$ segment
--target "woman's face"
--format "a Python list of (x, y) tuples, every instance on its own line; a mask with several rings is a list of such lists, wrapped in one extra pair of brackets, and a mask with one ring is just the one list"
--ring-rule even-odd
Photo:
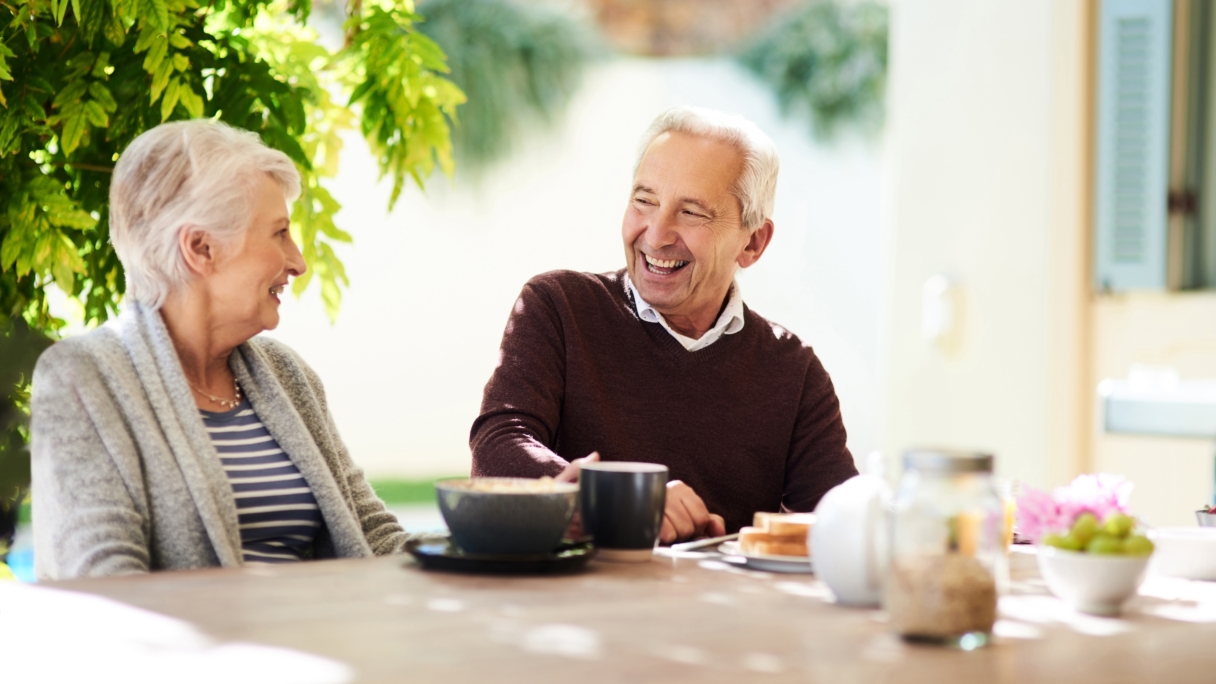
[(208, 280), (214, 316), (218, 324), (225, 327), (235, 326), (251, 337), (265, 330), (275, 329), (279, 322), (280, 297), (290, 278), (299, 276), (307, 270), (303, 258), (289, 231), (290, 220), (284, 193), (268, 175), (260, 175), (255, 189), (252, 222), (243, 235), (225, 249)]

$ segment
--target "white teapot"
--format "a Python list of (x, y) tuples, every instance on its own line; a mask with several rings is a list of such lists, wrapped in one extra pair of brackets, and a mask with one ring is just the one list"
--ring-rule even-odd
[(890, 497), (890, 489), (883, 477), (867, 474), (853, 477), (829, 491), (821, 500), (815, 510), (816, 521), (810, 532), (810, 547), (812, 551), (815, 574), (827, 584), (841, 604), (866, 607), (878, 606), (881, 600), (888, 559), (885, 505)]

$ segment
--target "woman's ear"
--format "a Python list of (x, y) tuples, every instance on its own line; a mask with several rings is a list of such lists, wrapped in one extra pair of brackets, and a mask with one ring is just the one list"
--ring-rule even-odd
[(179, 230), (179, 247), (186, 265), (194, 275), (206, 275), (214, 271), (217, 252), (217, 246), (211, 234), (194, 226), (186, 225)]
[(738, 265), (742, 268), (747, 268), (754, 264), (759, 259), (766, 249), (772, 238), (775, 226), (771, 219), (766, 219), (762, 225), (751, 232), (748, 242), (737, 261)]

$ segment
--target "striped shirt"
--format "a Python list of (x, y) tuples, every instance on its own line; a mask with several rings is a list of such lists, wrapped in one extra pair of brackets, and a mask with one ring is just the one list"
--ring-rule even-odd
[(304, 551), (311, 546), (324, 521), (312, 491), (301, 473), (262, 423), (246, 398), (235, 409), (225, 412), (200, 411), (203, 422), (231, 485), (236, 505), (244, 559), (245, 563), (274, 563), (300, 560)]

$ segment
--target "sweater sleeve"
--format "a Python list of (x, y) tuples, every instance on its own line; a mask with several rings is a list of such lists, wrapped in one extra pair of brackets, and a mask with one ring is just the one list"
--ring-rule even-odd
[[(32, 448), (31, 458), (34, 528), (37, 573), (40, 579), (60, 579), (140, 573), (149, 571), (150, 557), (144, 516), (139, 513), (110, 451), (114, 445), (107, 444), (97, 424), (119, 424), (119, 420), (93, 415), (89, 409), (104, 410), (105, 402), (85, 402), (81, 394), (101, 388), (86, 386), (96, 374), (53, 347), (40, 359), (34, 374), (32, 400)], [(110, 441), (121, 440), (123, 435), (110, 434)]]
[(553, 451), (559, 425), (564, 394), (566, 361), (563, 329), (558, 311), (544, 286), (535, 279), (524, 287), (512, 310), (502, 339), (498, 365), (485, 387), (480, 413), (471, 427), (472, 473), (474, 477), (493, 476), (536, 477), (555, 476), (569, 463)]
[(842, 419), (839, 402), (830, 378), (817, 357), (813, 357), (808, 367), (787, 461), (782, 506), (789, 511), (813, 511), (824, 494), (838, 484), (858, 474), (852, 457), (846, 446), (846, 433)]

